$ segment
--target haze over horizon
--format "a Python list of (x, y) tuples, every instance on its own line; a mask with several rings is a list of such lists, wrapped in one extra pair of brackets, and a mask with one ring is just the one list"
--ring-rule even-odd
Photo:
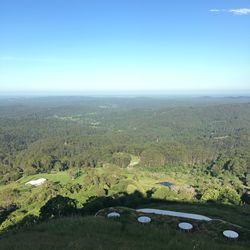
[(250, 26), (250, 2), (245, 0), (197, 1), (193, 0), (189, 1), (179, 0), (174, 2), (141, 0), (126, 0), (117, 1), (113, 0), (59, 1), (3, 0), (0, 4), (0, 95), (15, 94), (45, 94), (74, 95), (90, 93), (146, 93), (178, 95), (187, 94), (210, 95), (214, 94), (237, 95), (250, 95), (250, 35), (248, 30)]

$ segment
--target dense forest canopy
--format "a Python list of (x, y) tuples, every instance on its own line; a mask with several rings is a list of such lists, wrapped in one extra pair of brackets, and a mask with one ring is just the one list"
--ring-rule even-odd
[(148, 97), (132, 98), (125, 97), (121, 98), (61, 97), (39, 98), (1, 98), (0, 103), (0, 177), (1, 184), (16, 180), (23, 176), (38, 173), (49, 172), (53, 170), (63, 171), (72, 167), (83, 168), (87, 166), (95, 167), (100, 166), (106, 162), (114, 162), (123, 165), (122, 160), (115, 154), (120, 152), (141, 156), (141, 164), (147, 166), (160, 166), (176, 164), (192, 166), (197, 165), (205, 165), (212, 175), (218, 175), (226, 171), (235, 175), (246, 185), (249, 181), (250, 155), (248, 151), (250, 144), (250, 98), (211, 98), (207, 97), (199, 98), (152, 98)]

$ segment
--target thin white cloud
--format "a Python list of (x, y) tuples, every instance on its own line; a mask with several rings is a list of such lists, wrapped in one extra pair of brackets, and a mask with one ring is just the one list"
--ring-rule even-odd
[(225, 12), (232, 13), (234, 15), (246, 15), (250, 14), (250, 8), (241, 8), (237, 9), (211, 9), (208, 11), (216, 13)]
[(222, 10), (218, 9), (211, 9), (208, 11), (213, 12), (220, 12)]
[(248, 8), (242, 8), (238, 9), (233, 9), (229, 10), (229, 12), (234, 14), (237, 15), (245, 15), (250, 14), (250, 9)]

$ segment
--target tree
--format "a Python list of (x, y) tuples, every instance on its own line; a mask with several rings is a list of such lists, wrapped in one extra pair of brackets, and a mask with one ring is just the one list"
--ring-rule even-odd
[(112, 157), (112, 163), (117, 165), (121, 167), (126, 167), (130, 164), (131, 160), (131, 156), (129, 154), (125, 153), (118, 152), (120, 153), (114, 153)]
[(151, 167), (163, 166), (165, 163), (165, 156), (155, 148), (151, 148), (144, 150), (141, 155), (141, 165), (145, 165)]

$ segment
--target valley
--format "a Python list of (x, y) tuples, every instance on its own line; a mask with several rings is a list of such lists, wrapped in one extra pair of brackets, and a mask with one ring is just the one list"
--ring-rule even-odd
[[(48, 98), (13, 99), (6, 105), (6, 100), (0, 100), (0, 232), (0, 242), (4, 242), (12, 232), (29, 234), (29, 228), (45, 227), (44, 222), (48, 220), (56, 227), (64, 223), (63, 217), (76, 216), (80, 218), (65, 218), (75, 224), (77, 220), (95, 225), (100, 223), (101, 228), (105, 224), (113, 230), (123, 224), (139, 233), (139, 226), (126, 217), (120, 221), (108, 222), (93, 217), (100, 210), (112, 207), (127, 209), (149, 208), (204, 215), (214, 219), (208, 227), (204, 223), (205, 231), (198, 229), (204, 225), (195, 226), (191, 250), (195, 243), (196, 234), (201, 234), (197, 244), (207, 244), (201, 241), (209, 242), (209, 236), (216, 227), (217, 239), (213, 248), (227, 249), (227, 243), (221, 234), (222, 229), (230, 228), (240, 232), (239, 242), (243, 250), (248, 243), (247, 239), (250, 228), (250, 207), (242, 197), (249, 190), (250, 170), (250, 99), (216, 98), (173, 99), (165, 98), (106, 98), (74, 97), (65, 99), (60, 97)], [(169, 221), (181, 222), (181, 218), (172, 218), (168, 216), (164, 219), (159, 215), (152, 215), (160, 219), (159, 226), (153, 218), (153, 224), (149, 226), (155, 234)], [(166, 225), (167, 230), (177, 238), (182, 237), (177, 230)], [(122, 237), (130, 242), (130, 236), (125, 233)], [(24, 249), (29, 249), (29, 245), (24, 245)], [(46, 218), (42, 215), (46, 209)], [(96, 228), (92, 234), (98, 233)], [(209, 249), (204, 245), (204, 249)]]

